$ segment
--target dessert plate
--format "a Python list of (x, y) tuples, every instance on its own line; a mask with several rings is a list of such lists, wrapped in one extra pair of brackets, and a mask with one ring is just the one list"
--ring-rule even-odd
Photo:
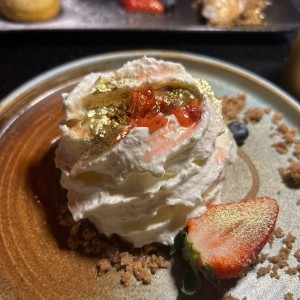
[[(265, 115), (260, 123), (249, 125), (250, 135), (242, 149), (251, 162), (252, 168), (241, 158), (227, 170), (223, 201), (242, 199), (254, 187), (258, 196), (267, 196), (277, 199), (280, 206), (280, 212), (277, 224), (287, 233), (291, 232), (296, 238), (289, 263), (291, 267), (296, 266), (297, 261), (293, 254), (300, 246), (300, 208), (299, 203), (300, 189), (287, 186), (280, 177), (277, 168), (288, 164), (287, 160), (292, 154), (279, 155), (271, 145), (275, 142), (269, 136), (274, 127), (271, 120), (273, 115), (279, 112), (284, 115), (284, 121), (288, 126), (300, 128), (300, 105), (287, 94), (272, 84), (257, 76), (235, 66), (207, 57), (177, 52), (155, 51), (132, 51), (115, 53), (90, 57), (67, 64), (41, 75), (25, 84), (1, 101), (0, 116), (0, 193), (1, 197), (0, 212), (0, 298), (11, 299), (151, 299), (189, 299), (180, 292), (180, 282), (183, 269), (179, 259), (175, 258), (171, 268), (167, 270), (160, 270), (153, 276), (151, 285), (144, 285), (135, 281), (128, 287), (121, 286), (119, 275), (114, 270), (98, 277), (96, 269), (97, 257), (85, 255), (77, 251), (71, 251), (67, 246), (66, 234), (57, 217), (59, 208), (59, 203), (65, 201), (65, 192), (60, 188), (59, 181), (60, 174), (54, 164), (54, 153), (59, 134), (58, 125), (63, 118), (61, 93), (68, 93), (84, 75), (92, 72), (112, 70), (118, 68), (128, 61), (145, 55), (181, 63), (196, 77), (208, 79), (217, 96), (235, 96), (241, 93), (247, 94), (247, 107), (271, 108), (272, 112)], [(285, 273), (285, 269), (279, 270), (280, 279), (272, 278), (268, 275), (257, 279), (258, 265), (243, 278), (225, 282), (220, 293), (207, 283), (203, 282), (203, 289), (191, 299), (220, 299), (230, 294), (238, 298), (274, 300), (281, 299), (290, 292), (296, 297), (300, 296), (299, 269), (294, 276)], [(280, 239), (275, 239), (271, 250), (267, 245), (264, 250), (272, 255), (277, 253), (282, 244)]]

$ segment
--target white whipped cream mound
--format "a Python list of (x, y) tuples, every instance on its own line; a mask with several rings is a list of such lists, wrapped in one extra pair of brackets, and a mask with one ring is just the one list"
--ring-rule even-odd
[(174, 115), (168, 115), (168, 124), (153, 133), (146, 127), (135, 127), (119, 142), (106, 152), (82, 163), (81, 157), (88, 149), (87, 139), (82, 132), (74, 130), (71, 126), (61, 125), (62, 137), (56, 153), (56, 164), (62, 170), (61, 185), (68, 190), (69, 207), (75, 221), (86, 217), (93, 222), (99, 231), (107, 235), (118, 234), (138, 247), (155, 242), (172, 245), (175, 236), (186, 224), (188, 219), (199, 216), (205, 212), (207, 204), (220, 202), (225, 166), (236, 157), (236, 146), (222, 119), (221, 102), (215, 98), (206, 82), (201, 82), (189, 75), (181, 65), (145, 57), (128, 63), (116, 71), (86, 76), (64, 100), (66, 121), (82, 119), (89, 112), (84, 97), (90, 94), (96, 81), (109, 85), (111, 89), (118, 88), (127, 88), (134, 89), (145, 86), (157, 87), (176, 82), (192, 88), (198, 96), (202, 98), (202, 111), (201, 121), (189, 127), (181, 127)]

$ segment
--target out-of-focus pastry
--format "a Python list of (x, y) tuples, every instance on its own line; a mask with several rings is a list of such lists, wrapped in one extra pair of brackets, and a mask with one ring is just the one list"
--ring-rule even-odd
[(6, 18), (13, 21), (20, 22), (37, 22), (46, 21), (51, 19), (57, 16), (59, 12), (61, 7), (60, 0), (0, 0), (0, 13)]
[(266, 0), (196, 0), (193, 5), (194, 9), (200, 14), (200, 16), (206, 19), (208, 24), (216, 26), (229, 26), (236, 22), (240, 25), (256, 25), (260, 24), (264, 16), (262, 12), (267, 4)]

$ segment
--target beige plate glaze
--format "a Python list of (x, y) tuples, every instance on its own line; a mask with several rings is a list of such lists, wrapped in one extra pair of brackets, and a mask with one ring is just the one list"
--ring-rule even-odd
[[(55, 69), (40, 76), (18, 89), (1, 102), (0, 138), (0, 254), (0, 295), (6, 299), (177, 299), (187, 299), (180, 292), (180, 277), (183, 272), (180, 264), (176, 264), (168, 271), (159, 271), (153, 278), (153, 284), (146, 286), (136, 283), (126, 288), (121, 286), (114, 272), (109, 272), (106, 276), (98, 277), (95, 268), (96, 258), (88, 257), (67, 249), (63, 234), (56, 220), (57, 204), (65, 195), (59, 186), (59, 173), (53, 162), (55, 143), (59, 136), (58, 125), (63, 118), (61, 93), (70, 91), (83, 75), (95, 71), (104, 71), (118, 68), (126, 61), (146, 55), (182, 63), (194, 76), (206, 78), (210, 82), (218, 96), (233, 95), (243, 92), (248, 95), (248, 106), (271, 107), (276, 112), (283, 112), (287, 123), (300, 129), (300, 109), (298, 104), (286, 94), (263, 79), (231, 65), (205, 57), (174, 52), (151, 51), (139, 51), (108, 54), (80, 60)], [(250, 126), (250, 136), (243, 148), (254, 163), (259, 174), (260, 184), (258, 195), (266, 195), (277, 199), (281, 208), (278, 223), (286, 232), (290, 231), (298, 237), (294, 249), (300, 248), (300, 207), (295, 201), (300, 198), (300, 190), (288, 188), (282, 183), (277, 171), (278, 166), (286, 165), (288, 155), (280, 156), (269, 145), (274, 142), (267, 137), (270, 132), (270, 117), (266, 116), (258, 125)], [(280, 280), (272, 279), (268, 276), (258, 279), (254, 269), (245, 277), (236, 281), (227, 282), (221, 296), (205, 282), (203, 291), (195, 295), (191, 299), (221, 299), (222, 295), (230, 293), (239, 298), (272, 300), (282, 299), (287, 292), (292, 292), (295, 296), (300, 297), (300, 283), (299, 276), (289, 276), (281, 272)], [(236, 164), (228, 169), (224, 200), (235, 200), (243, 198), (252, 184), (251, 174), (244, 161), (238, 160)], [(271, 251), (275, 251), (279, 247), (277, 242)]]

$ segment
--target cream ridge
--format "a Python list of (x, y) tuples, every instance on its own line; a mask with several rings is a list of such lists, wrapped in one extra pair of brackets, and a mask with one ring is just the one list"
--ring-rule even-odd
[[(92, 221), (100, 232), (108, 235), (117, 234), (138, 247), (155, 242), (171, 245), (175, 236), (186, 224), (188, 219), (199, 216), (205, 212), (207, 204), (220, 202), (222, 186), (226, 165), (236, 158), (236, 145), (222, 118), (221, 103), (214, 95), (207, 81), (192, 78), (180, 64), (144, 57), (127, 63), (115, 72), (95, 73), (86, 76), (69, 95), (64, 95), (65, 122), (60, 126), (62, 136), (56, 152), (56, 165), (62, 170), (61, 185), (68, 190), (69, 207), (75, 221), (86, 217)], [(133, 104), (136, 95), (143, 101), (155, 101), (151, 111), (144, 111)], [(181, 118), (181, 112), (189, 112)], [(188, 118), (192, 118), (189, 123), (184, 123)]]

